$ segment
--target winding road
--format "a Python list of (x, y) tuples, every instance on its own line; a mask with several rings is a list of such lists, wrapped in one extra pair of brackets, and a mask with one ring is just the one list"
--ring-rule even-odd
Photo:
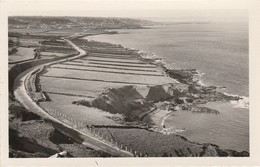
[[(114, 145), (103, 140), (96, 138), (91, 134), (84, 132), (81, 131), (70, 126), (50, 115), (32, 100), (30, 96), (27, 93), (25, 85), (26, 79), (28, 79), (30, 75), (37, 70), (43, 67), (44, 66), (62, 62), (67, 61), (73, 60), (81, 57), (86, 56), (87, 53), (85, 51), (74, 44), (69, 40), (67, 39), (63, 39), (66, 41), (74, 47), (79, 53), (78, 55), (60, 60), (52, 62), (37, 66), (27, 70), (22, 73), (15, 79), (14, 88), (14, 94), (16, 98), (27, 110), (35, 113), (41, 116), (54, 122), (62, 125), (68, 129), (72, 131), (81, 137), (85, 141), (81, 142), (81, 143), (96, 150), (101, 150), (110, 154), (117, 157), (133, 157), (134, 155), (130, 152), (120, 149)], [(61, 130), (62, 132), (62, 129), (58, 129)]]

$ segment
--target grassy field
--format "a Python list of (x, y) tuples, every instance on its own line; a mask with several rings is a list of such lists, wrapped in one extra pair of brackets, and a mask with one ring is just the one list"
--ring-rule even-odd
[(148, 76), (142, 75), (144, 76), (138, 75), (126, 74), (106, 73), (102, 72), (88, 71), (88, 72), (76, 70), (68, 70), (64, 69), (52, 68), (49, 72), (42, 77), (44, 77), (59, 78), (69, 80), (69, 79), (74, 80), (81, 80), (103, 82), (123, 83), (130, 84), (131, 84), (152, 85), (170, 83), (172, 80), (169, 78), (158, 76)]
[(140, 152), (148, 154), (150, 156), (178, 156), (178, 154), (186, 154), (186, 156), (194, 156), (199, 155), (202, 150), (202, 145), (197, 144), (189, 142), (188, 142), (183, 138), (179, 136), (173, 135), (164, 135), (160, 133), (153, 132), (141, 129), (137, 129), (107, 128), (97, 128), (97, 131), (104, 134), (104, 136), (107, 136), (110, 140), (112, 139), (113, 141), (128, 147), (129, 148), (136, 150)]
[(42, 45), (38, 42), (45, 40), (44, 39), (38, 38), (23, 38), (9, 37), (9, 39), (15, 41), (13, 42), (18, 42), (19, 39), (19, 41), (21, 46), (33, 46), (38, 47), (36, 46), (40, 46)]
[(41, 58), (47, 58), (60, 57), (66, 56), (69, 55), (64, 53), (60, 53), (46, 52), (40, 52), (41, 56)]
[(50, 45), (46, 45), (46, 46), (41, 48), (41, 51), (48, 52), (60, 53), (69, 54), (73, 54), (77, 53), (76, 50), (71, 47), (57, 46)]
[(112, 83), (101, 82), (89, 81), (74, 80), (66, 79), (54, 78), (44, 77), (40, 77), (40, 82), (42, 86), (45, 91), (57, 92), (66, 93), (76, 94), (80, 95), (91, 96), (96, 97), (98, 93), (99, 94), (101, 90), (108, 88), (116, 88), (121, 87), (126, 85), (130, 85), (131, 84)]
[(123, 68), (119, 69), (109, 68), (101, 68), (90, 66), (81, 66), (65, 64), (66, 63), (62, 64), (53, 65), (52, 68), (59, 68), (68, 69), (82, 70), (87, 72), (88, 71), (95, 71), (99, 72), (114, 73), (128, 74), (145, 75), (159, 75), (157, 76), (163, 75), (163, 73), (159, 71), (154, 71), (156, 72), (150, 71), (140, 71), (136, 70), (136, 71), (129, 69), (131, 70), (124, 70)]
[(26, 28), (12, 28), (14, 29), (9, 29), (8, 32), (15, 32), (25, 34), (27, 33), (32, 34), (39, 33), (51, 30), (52, 29), (47, 29), (33, 28), (28, 29)]
[(34, 48), (18, 47), (17, 49), (18, 51), (16, 53), (9, 55), (8, 60), (9, 62), (13, 62), (25, 60), (32, 59), (34, 58), (34, 49), (36, 48)]

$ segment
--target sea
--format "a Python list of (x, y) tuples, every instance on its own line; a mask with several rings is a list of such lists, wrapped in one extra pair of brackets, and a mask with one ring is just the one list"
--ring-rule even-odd
[(216, 102), (206, 104), (207, 107), (219, 110), (220, 114), (216, 115), (212, 114), (198, 113), (194, 113), (187, 111), (178, 111), (167, 117), (165, 121), (166, 127), (186, 129), (177, 133), (192, 141), (202, 143), (212, 143), (218, 145), (222, 148), (229, 149), (233, 149), (239, 151), (249, 151), (249, 71), (249, 43), (248, 22), (183, 22), (185, 23), (176, 22), (176, 23), (153, 26), (143, 29), (125, 29), (117, 30), (119, 34), (106, 34), (87, 37), (85, 39), (108, 42), (115, 44), (120, 44), (125, 47), (130, 48), (137, 49), (151, 57), (160, 58), (166, 63), (168, 68), (179, 69), (197, 69), (202, 75), (201, 84), (219, 86), (225, 88), (220, 90), (228, 94), (238, 95), (244, 98), (239, 102)]

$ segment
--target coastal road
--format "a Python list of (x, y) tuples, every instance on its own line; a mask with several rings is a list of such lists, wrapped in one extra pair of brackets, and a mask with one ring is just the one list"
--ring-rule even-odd
[(25, 82), (33, 72), (40, 68), (44, 67), (42, 66), (50, 65), (61, 62), (75, 59), (86, 55), (87, 53), (74, 44), (69, 40), (67, 39), (63, 39), (65, 40), (73, 46), (79, 53), (77, 56), (74, 56), (68, 59), (65, 59), (49, 63), (34, 67), (22, 73), (15, 79), (14, 88), (14, 94), (16, 98), (27, 110), (35, 113), (43, 117), (44, 118), (48, 119), (62, 125), (71, 130), (72, 130), (81, 136), (81, 137), (85, 140), (81, 143), (96, 150), (101, 150), (110, 154), (117, 157), (131, 157), (135, 156), (132, 153), (122, 150), (115, 146), (105, 141), (96, 138), (92, 135), (78, 130), (70, 126), (50, 115), (33, 101), (27, 93), (25, 86)]

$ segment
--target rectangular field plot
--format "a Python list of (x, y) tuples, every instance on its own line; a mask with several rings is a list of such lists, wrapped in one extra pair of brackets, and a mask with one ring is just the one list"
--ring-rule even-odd
[(56, 53), (52, 52), (40, 52), (41, 56), (45, 58), (46, 57), (61, 57), (69, 55), (68, 54), (62, 53), (58, 53), (54, 52)]
[(122, 59), (118, 58), (114, 58), (102, 57), (96, 57), (86, 56), (86, 57), (78, 59), (79, 60), (89, 60), (104, 61), (111, 61), (120, 62), (124, 62), (139, 63), (146, 63), (136, 58), (134, 59), (126, 59), (120, 58)]
[(161, 76), (144, 76), (136, 75), (118, 74), (112, 73), (114, 74), (100, 72), (88, 71), (89, 72), (83, 71), (67, 70), (55, 68), (50, 68), (47, 73), (42, 76), (46, 77), (55, 78), (59, 78), (75, 80), (80, 80), (84, 81), (85, 80), (89, 81), (106, 82), (121, 83), (134, 84), (155, 85), (168, 83), (172, 83), (173, 81), (172, 79), (167, 77)]
[(18, 43), (19, 41), (20, 45), (25, 46), (40, 46), (42, 45), (38, 42), (45, 40), (44, 39), (38, 38), (23, 38), (13, 37), (10, 37), (8, 38), (16, 43)]
[(57, 68), (70, 70), (87, 71), (85, 72), (90, 71), (101, 72), (110, 73), (114, 73), (134, 75), (145, 75), (158, 76), (162, 76), (163, 74), (163, 72), (159, 71), (141, 71), (135, 70), (137, 71), (131, 70), (118, 69), (108, 68), (102, 68), (87, 66), (78, 66), (74, 65), (60, 64), (56, 64), (51, 66), (53, 68)]
[(34, 48), (18, 47), (17, 50), (17, 52), (8, 56), (8, 61), (11, 62), (21, 61), (31, 59), (35, 58), (34, 57), (34, 49), (36, 48)]
[[(153, 70), (158, 68), (158, 67), (152, 64), (145, 63), (136, 61), (137, 62), (126, 61), (128, 60), (123, 61), (107, 60), (99, 60), (88, 58), (83, 58), (81, 59), (77, 59), (82, 63), (86, 64), (87, 65), (98, 65), (107, 66), (122, 67), (120, 68), (124, 67), (135, 68), (146, 69), (148, 70), (153, 69)], [(76, 63), (79, 61), (70, 61), (72, 62), (67, 62), (70, 63)]]
[(107, 64), (109, 64), (121, 66), (137, 66), (144, 67), (142, 66), (149, 68), (149, 67), (152, 68), (156, 68), (158, 67), (152, 64), (147, 63), (136, 60), (130, 60), (130, 61), (122, 59), (121, 60), (109, 59), (104, 59), (88, 58), (82, 58), (79, 60), (92, 64), (90, 63), (94, 63), (101, 64), (102, 63), (106, 65)]
[(43, 39), (39, 39), (41, 38), (35, 39), (37, 38), (33, 39), (21, 38), (19, 39), (21, 44), (25, 46), (40, 46), (42, 45), (38, 42), (45, 40)]
[(155, 72), (159, 70), (158, 68), (146, 68), (148, 69), (144, 68), (137, 67), (121, 66), (106, 65), (98, 64), (88, 64), (83, 62), (85, 61), (72, 61), (68, 62), (65, 62), (61, 64), (68, 65), (69, 65), (81, 67), (90, 67), (106, 69), (120, 70), (135, 71), (141, 71), (139, 72), (144, 71)]
[(93, 57), (108, 58), (113, 58), (128, 59), (138, 59), (141, 57), (137, 55), (121, 54), (105, 53), (106, 52), (102, 53), (96, 53), (92, 52), (94, 53), (90, 53), (89, 52), (88, 57)]
[(97, 97), (97, 96), (100, 92), (101, 91), (107, 88), (118, 88), (123, 86), (130, 85), (130, 84), (110, 83), (102, 82), (88, 81), (74, 80), (68, 79), (52, 78), (44, 77), (40, 77), (40, 82), (44, 91), (53, 93), (66, 95), (66, 94), (71, 97)]
[(117, 47), (103, 46), (96, 46), (92, 47), (94, 46), (88, 47), (87, 45), (86, 49), (89, 49), (94, 52), (96, 51), (99, 52), (99, 51), (104, 52), (106, 51), (111, 52), (129, 52), (129, 51), (122, 47)]
[(10, 32), (13, 32), (25, 34), (27, 33), (31, 34), (34, 33), (32, 34), (39, 33), (51, 30), (52, 29), (47, 29), (33, 28), (15, 28), (7, 30)]
[(71, 47), (57, 46), (50, 45), (46, 45), (42, 51), (47, 52), (63, 53), (66, 54), (73, 54), (77, 53), (77, 51)]

